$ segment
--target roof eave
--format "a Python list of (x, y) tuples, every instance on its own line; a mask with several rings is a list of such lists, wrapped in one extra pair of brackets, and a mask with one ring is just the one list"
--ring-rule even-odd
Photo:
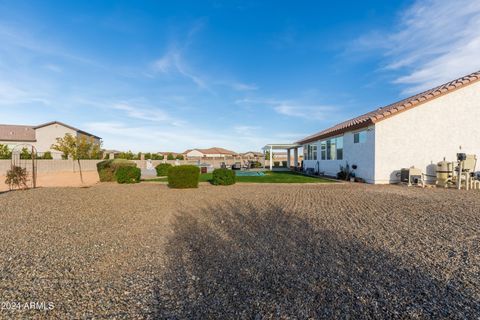
[(316, 135), (300, 140), (295, 143), (300, 144), (304, 144), (312, 142), (337, 136), (346, 133), (346, 132), (355, 131), (359, 129), (365, 128), (375, 124), (375, 123), (379, 121), (379, 120), (374, 121), (372, 118), (360, 123), (340, 129), (330, 132), (323, 134)]

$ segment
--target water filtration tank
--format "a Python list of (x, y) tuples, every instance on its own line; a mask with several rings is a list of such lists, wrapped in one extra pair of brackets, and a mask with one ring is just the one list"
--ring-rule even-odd
[(437, 185), (441, 187), (446, 187), (451, 180), (452, 182), (453, 174), (453, 162), (442, 161), (437, 163), (436, 178), (437, 176)]

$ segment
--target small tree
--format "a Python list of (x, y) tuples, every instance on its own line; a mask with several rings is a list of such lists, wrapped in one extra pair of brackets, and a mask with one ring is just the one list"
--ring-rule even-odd
[(180, 160), (184, 160), (184, 156), (182, 154), (178, 154), (176, 157), (176, 159)]
[(175, 158), (173, 154), (171, 153), (170, 152), (167, 156), (167, 160), (175, 160)]
[(0, 159), (10, 159), (12, 154), (11, 150), (9, 149), (8, 145), (0, 144)]
[(43, 153), (42, 159), (47, 159), (49, 160), (53, 159), (52, 155), (50, 151), (47, 151)]
[(75, 137), (68, 133), (62, 138), (56, 138), (57, 143), (51, 146), (51, 150), (52, 149), (62, 152), (65, 157), (67, 158), (71, 157), (72, 159), (77, 161), (79, 168), (79, 172), (81, 181), (83, 184), (83, 177), (80, 160), (83, 159), (99, 159), (101, 156), (100, 143), (96, 143), (92, 137), (88, 138), (85, 136)]
[(29, 148), (23, 147), (20, 154), (20, 159), (32, 159), (32, 155), (29, 151), (28, 149)]
[(270, 151), (266, 151), (265, 154), (265, 160), (270, 160)]

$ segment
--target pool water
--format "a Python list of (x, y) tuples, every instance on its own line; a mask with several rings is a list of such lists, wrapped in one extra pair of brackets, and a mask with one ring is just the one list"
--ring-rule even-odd
[(236, 171), (236, 176), (263, 176), (265, 175), (264, 172), (254, 171)]

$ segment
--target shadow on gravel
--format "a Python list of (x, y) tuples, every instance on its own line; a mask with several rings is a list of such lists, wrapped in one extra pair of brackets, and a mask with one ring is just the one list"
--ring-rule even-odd
[(152, 307), (155, 318), (304, 318), (412, 318), (421, 317), (476, 318), (480, 313), (480, 303), (461, 288), (459, 282), (455, 285), (439, 282), (426, 272), (404, 264), (401, 259), (387, 252), (372, 250), (353, 238), (347, 239), (340, 238), (331, 232), (314, 228), (308, 222), (290, 214), (275, 206), (259, 209), (244, 204), (232, 202), (224, 208), (209, 208), (179, 215), (174, 223), (174, 233), (167, 247), (168, 262), (165, 273), (155, 281), (155, 300)]

